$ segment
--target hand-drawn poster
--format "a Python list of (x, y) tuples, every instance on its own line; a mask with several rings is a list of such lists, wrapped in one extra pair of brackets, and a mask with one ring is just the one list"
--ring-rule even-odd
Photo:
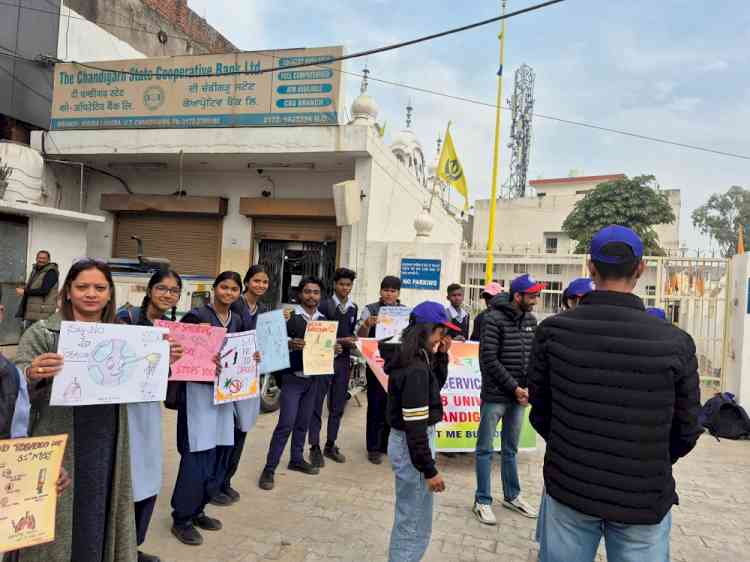
[(393, 336), (396, 340), (400, 339), (401, 332), (406, 328), (409, 322), (409, 318), (412, 309), (408, 307), (397, 307), (385, 306), (380, 308), (378, 315), (378, 319), (375, 336), (377, 340), (382, 340)]
[(357, 348), (380, 383), (387, 392), (388, 385), (388, 375), (385, 374), (384, 369), (385, 360), (380, 355), (377, 339), (369, 338), (359, 338), (356, 343)]
[(183, 346), (184, 354), (172, 367), (170, 381), (188, 381), (213, 382), (216, 377), (216, 366), (214, 358), (223, 344), (227, 329), (203, 325), (157, 320), (153, 324), (160, 327), (169, 328), (170, 335), (174, 337)]
[(51, 435), (49, 436), (8, 440), (0, 440), (0, 553), (19, 549), (53, 541), (55, 537), (55, 522), (57, 499), (56, 483), (58, 479), (68, 435)]
[(256, 340), (258, 349), (261, 353), (260, 373), (273, 373), (290, 367), (288, 341), (286, 323), (283, 310), (276, 310), (258, 315), (256, 329)]
[(305, 336), (305, 346), (303, 352), (303, 371), (305, 375), (324, 375), (333, 374), (333, 366), (335, 351), (336, 338), (338, 327), (338, 321), (309, 321), (307, 325)]
[(169, 367), (169, 343), (163, 338), (168, 330), (162, 328), (82, 322), (62, 321), (58, 352), (64, 356), (64, 365), (62, 371), (54, 377), (50, 401), (52, 406), (75, 406), (80, 405), (162, 401), (165, 397)]
[(258, 382), (258, 364), (255, 359), (256, 347), (256, 331), (248, 331), (239, 333), (228, 334), (225, 339), (225, 343), (220, 352), (221, 366), (220, 376), (214, 380), (214, 405), (257, 397), (259, 393)]

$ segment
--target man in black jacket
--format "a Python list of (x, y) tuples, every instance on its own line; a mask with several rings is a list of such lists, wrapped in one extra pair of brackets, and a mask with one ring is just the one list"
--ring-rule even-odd
[(513, 280), (510, 289), (510, 303), (500, 294), (490, 302), (490, 307), (483, 323), (480, 344), (480, 367), (482, 378), (480, 421), (476, 451), (476, 467), (477, 486), (473, 511), (480, 522), (489, 525), (496, 525), (496, 519), (492, 510), (491, 476), (492, 462), (497, 425), (502, 419), (501, 442), (501, 473), (504, 499), (503, 506), (530, 518), (536, 517), (536, 511), (522, 499), (516, 459), (525, 408), (528, 404), (527, 378), (526, 374), (537, 322), (532, 311), (544, 286), (526, 273)]
[(544, 467), (545, 489), (538, 528), (541, 562), (593, 561), (602, 535), (605, 539), (609, 561), (668, 561), (672, 505), (678, 503), (671, 465), (691, 451), (702, 431), (698, 423), (699, 401), (699, 380), (693, 340), (687, 333), (646, 313), (641, 299), (631, 293), (644, 270), (642, 241), (631, 229), (610, 225), (596, 234), (592, 241), (589, 269), (597, 290), (584, 296), (577, 308), (545, 320), (537, 331), (530, 369), (531, 423), (547, 443)]

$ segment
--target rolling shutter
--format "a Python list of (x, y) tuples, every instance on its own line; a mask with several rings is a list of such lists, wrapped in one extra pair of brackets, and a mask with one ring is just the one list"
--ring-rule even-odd
[(286, 218), (254, 217), (252, 226), (254, 239), (275, 240), (320, 242), (329, 241), (337, 241), (338, 235), (338, 229), (334, 219)]
[(166, 258), (170, 260), (173, 268), (181, 274), (204, 275), (212, 277), (217, 274), (220, 258), (222, 217), (217, 215), (158, 213), (139, 213), (121, 212), (117, 214), (113, 253), (113, 257), (137, 258), (136, 243), (130, 237), (134, 235), (143, 240), (145, 256)]

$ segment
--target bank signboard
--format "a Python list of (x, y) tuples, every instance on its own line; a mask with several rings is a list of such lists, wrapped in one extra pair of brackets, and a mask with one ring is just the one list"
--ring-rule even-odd
[[(341, 62), (330, 62), (343, 54), (343, 47), (339, 47), (140, 59), (117, 61), (99, 61), (85, 64), (63, 63), (55, 65), (51, 129), (182, 128), (323, 125), (336, 125), (338, 121), (338, 106), (341, 87)], [(313, 65), (286, 69), (300, 64)], [(269, 69), (278, 69), (272, 72), (262, 72)]]

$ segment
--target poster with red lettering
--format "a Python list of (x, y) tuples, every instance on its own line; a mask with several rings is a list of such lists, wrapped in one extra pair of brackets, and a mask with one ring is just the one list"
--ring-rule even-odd
[(156, 320), (154, 326), (169, 328), (170, 334), (184, 347), (184, 353), (181, 359), (171, 366), (171, 375), (168, 381), (184, 381), (215, 382), (217, 368), (214, 358), (222, 347), (226, 334), (226, 329), (204, 325)]

